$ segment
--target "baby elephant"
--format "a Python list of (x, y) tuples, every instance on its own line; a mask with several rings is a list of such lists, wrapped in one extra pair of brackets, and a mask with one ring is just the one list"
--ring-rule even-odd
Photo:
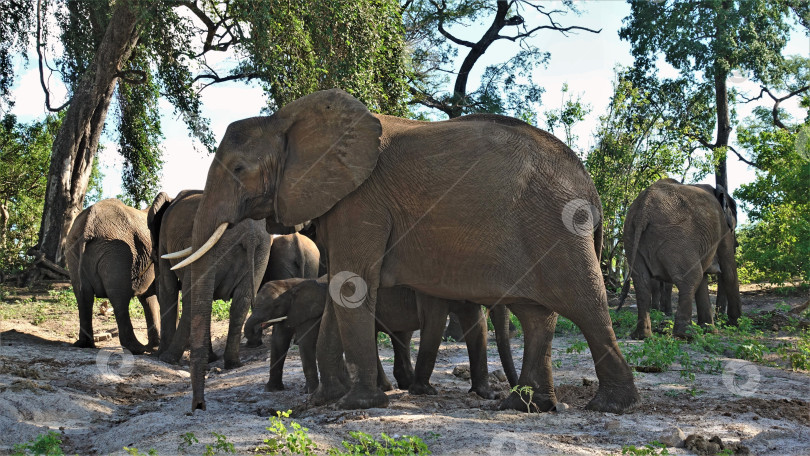
[[(379, 300), (377, 306), (377, 329), (390, 335), (394, 351), (394, 375), (400, 389), (407, 389), (413, 394), (437, 394), (429, 382), (436, 356), (435, 350), (420, 350), (415, 373), (410, 358), (410, 343), (412, 331), (422, 329), (422, 339), (429, 337), (426, 332), (436, 332), (433, 338), (440, 340), (448, 310), (456, 311), (467, 332), (467, 342), (471, 360), (472, 391), (485, 398), (495, 398), (489, 386), (486, 359), (486, 323), (480, 306), (467, 304), (449, 304), (443, 312), (420, 317), (415, 292), (407, 288), (379, 288)], [(318, 375), (315, 355), (320, 322), (328, 294), (328, 284), (324, 276), (317, 280), (292, 279), (267, 282), (256, 296), (254, 312), (244, 326), (249, 348), (261, 345), (262, 328), (270, 324), (274, 324), (271, 346), (270, 378), (264, 390), (273, 392), (284, 388), (282, 381), (283, 363), (293, 335), (299, 344), (307, 391), (312, 393), (318, 385)], [(378, 384), (382, 390), (389, 390), (393, 388), (384, 373), (378, 356)], [(429, 325), (437, 329), (428, 329), (423, 322), (442, 319), (441, 325)]]

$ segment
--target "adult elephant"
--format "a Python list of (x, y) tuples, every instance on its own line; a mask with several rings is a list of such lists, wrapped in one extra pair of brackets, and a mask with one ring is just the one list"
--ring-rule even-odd
[[(189, 343), (189, 335), (203, 338), (207, 359), (212, 360), (218, 359), (211, 346), (210, 334), (195, 334), (191, 329), (191, 325), (198, 325), (201, 319), (210, 323), (213, 299), (232, 300), (223, 366), (227, 369), (240, 366), (239, 348), (242, 327), (265, 273), (271, 246), (271, 235), (266, 232), (264, 222), (245, 220), (224, 233), (220, 241), (205, 259), (201, 261), (203, 273), (193, 278), (189, 269), (173, 271), (172, 267), (181, 260), (174, 258), (162, 258), (168, 253), (184, 249), (191, 244), (194, 217), (203, 197), (202, 190), (184, 190), (173, 199), (163, 192), (156, 197), (149, 211), (148, 224), (154, 247), (153, 257), (157, 260), (158, 277), (157, 281), (163, 331), (159, 353), (162, 361), (170, 363), (178, 363)], [(178, 295), (181, 290), (184, 300), (191, 312), (183, 311), (178, 325)], [(207, 292), (197, 301), (184, 298), (192, 296), (198, 286)]]
[[(535, 410), (549, 410), (557, 404), (551, 374), (551, 343), (557, 312), (577, 323), (590, 345), (600, 386), (587, 408), (622, 413), (640, 401), (630, 368), (621, 354), (612, 329), (600, 267), (601, 224), (594, 235), (592, 221), (601, 215), (601, 204), (592, 180), (575, 154), (557, 138), (516, 119), (492, 115), (476, 115), (440, 122), (422, 122), (371, 114), (363, 104), (339, 89), (311, 93), (285, 106), (270, 117), (255, 117), (230, 124), (209, 170), (203, 200), (195, 218), (193, 242), (195, 253), (187, 259), (193, 278), (202, 275), (206, 268), (197, 261), (224, 228), (246, 218), (267, 219), (288, 227), (312, 219), (326, 252), (330, 282), (347, 298), (360, 294), (363, 300), (327, 304), (319, 334), (318, 365), (326, 372), (338, 372), (344, 350), (351, 381), (347, 391), (338, 378), (323, 378), (312, 400), (320, 402), (338, 399), (339, 408), (386, 407), (389, 398), (376, 387), (375, 313), (379, 287), (408, 286), (426, 296), (491, 305), (506, 304), (522, 323), (525, 335), (525, 348), (519, 385), (533, 388)], [(205, 345), (192, 345), (192, 409), (204, 408)], [(514, 392), (500, 406), (527, 410), (521, 398)], [(196, 287), (194, 300), (209, 293), (202, 287)], [(202, 321), (197, 330), (207, 334), (209, 326)]]
[[(73, 344), (78, 347), (95, 347), (92, 326), (92, 312), (95, 297), (109, 299), (118, 327), (120, 344), (134, 354), (141, 354), (150, 347), (157, 347), (159, 343), (160, 320), (158, 304), (153, 283), (155, 275), (151, 256), (151, 242), (148, 229), (146, 212), (132, 208), (115, 199), (105, 199), (82, 211), (74, 221), (66, 241), (66, 260), (74, 293), (78, 304), (80, 328), (78, 341)], [(129, 304), (132, 297), (137, 297), (144, 309), (147, 326), (148, 347), (140, 343), (135, 335), (129, 313)]]
[[(408, 390), (413, 394), (438, 394), (429, 382), (434, 367), (444, 323), (450, 310), (459, 315), (460, 325), (465, 334), (470, 360), (472, 386), (470, 391), (490, 400), (495, 396), (489, 385), (487, 363), (485, 318), (479, 305), (451, 301), (421, 309), (417, 306), (416, 293), (407, 287), (380, 288), (376, 314), (376, 329), (389, 335), (394, 349), (394, 374), (399, 388)], [(308, 392), (313, 392), (318, 383), (315, 355), (318, 330), (328, 296), (328, 286), (325, 276), (317, 280), (288, 279), (265, 284), (257, 295), (254, 312), (244, 325), (249, 347), (261, 345), (262, 329), (269, 323), (274, 323), (271, 357), (270, 378), (264, 390), (273, 391), (284, 389), (282, 378), (284, 361), (292, 336), (278, 345), (274, 334), (281, 329), (294, 333), (299, 344)], [(415, 373), (410, 360), (410, 347), (411, 333), (420, 329), (420, 344)], [(378, 360), (378, 385), (385, 391), (394, 388), (383, 372)], [(516, 382), (515, 367), (511, 364), (503, 369), (512, 371), (506, 376)], [(500, 355), (511, 359), (511, 352)]]
[(735, 324), (741, 313), (741, 307), (735, 257), (736, 204), (723, 187), (684, 185), (672, 179), (661, 179), (643, 191), (630, 206), (625, 221), (623, 238), (631, 276), (635, 287), (638, 311), (638, 321), (633, 337), (642, 339), (651, 335), (649, 312), (654, 287), (661, 287), (663, 282), (678, 285), (679, 295), (673, 335), (684, 338), (692, 315), (692, 301), (696, 302), (699, 324), (712, 324), (713, 320), (708, 292), (708, 274), (719, 274), (718, 282), (728, 301), (729, 322)]

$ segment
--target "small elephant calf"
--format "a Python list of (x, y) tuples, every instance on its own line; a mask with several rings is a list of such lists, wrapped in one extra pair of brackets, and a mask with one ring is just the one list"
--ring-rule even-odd
[[(486, 360), (486, 321), (479, 305), (467, 304), (449, 304), (438, 312), (443, 306), (433, 305), (421, 310), (432, 314), (420, 315), (415, 292), (406, 287), (378, 289), (380, 299), (377, 305), (377, 329), (390, 335), (394, 351), (394, 374), (399, 388), (408, 390), (413, 394), (437, 394), (436, 390), (429, 383), (436, 357), (436, 350), (420, 348), (415, 372), (410, 359), (410, 341), (413, 330), (421, 330), (423, 341), (428, 338), (440, 340), (447, 314), (451, 310), (458, 314), (467, 332), (467, 342), (471, 360), (471, 371), (472, 391), (485, 398), (491, 399), (495, 396), (489, 387)], [(317, 280), (291, 279), (268, 282), (262, 287), (257, 296), (253, 313), (246, 323), (244, 331), (250, 348), (261, 345), (262, 330), (268, 323), (275, 324), (272, 336), (270, 378), (264, 390), (273, 391), (283, 389), (282, 377), (283, 365), (291, 341), (294, 335), (300, 347), (307, 392), (314, 392), (318, 385), (318, 375), (315, 356), (318, 332), (328, 293), (328, 284), (324, 276)], [(394, 388), (385, 375), (378, 357), (378, 384), (383, 391)]]

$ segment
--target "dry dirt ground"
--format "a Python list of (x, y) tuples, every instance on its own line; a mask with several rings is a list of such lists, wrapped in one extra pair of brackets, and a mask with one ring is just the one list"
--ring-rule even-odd
[[(170, 366), (150, 356), (121, 356), (116, 339), (97, 344), (101, 350), (72, 348), (78, 328), (78, 315), (66, 311), (31, 322), (30, 318), (8, 318), (0, 323), (0, 454), (9, 453), (14, 444), (26, 442), (49, 430), (60, 432), (66, 454), (126, 454), (122, 447), (136, 447), (143, 452), (153, 448), (160, 455), (180, 453), (181, 434), (192, 432), (201, 442), (183, 450), (186, 454), (203, 454), (205, 445), (214, 443), (213, 431), (226, 436), (240, 454), (252, 454), (270, 434), (268, 418), (278, 410), (292, 409), (295, 421), (308, 428), (321, 453), (349, 438), (348, 431), (359, 430), (377, 436), (383, 431), (391, 436), (414, 435), (423, 439), (433, 454), (621, 454), (623, 445), (640, 446), (663, 438), (679, 427), (686, 435), (717, 436), (727, 443), (741, 442), (753, 454), (810, 454), (810, 373), (744, 363), (745, 379), (725, 370), (720, 374), (698, 374), (690, 387), (701, 391), (693, 397), (676, 368), (664, 373), (637, 373), (636, 382), (642, 396), (642, 405), (633, 413), (618, 415), (583, 410), (596, 390), (596, 378), (589, 352), (567, 353), (566, 348), (583, 339), (581, 335), (558, 335), (554, 342), (554, 372), (558, 399), (571, 407), (564, 411), (530, 415), (514, 411), (497, 411), (498, 400), (485, 400), (467, 392), (470, 383), (453, 375), (454, 367), (468, 363), (463, 343), (443, 343), (432, 381), (439, 391), (439, 396), (413, 396), (397, 389), (389, 393), (389, 408), (346, 412), (329, 407), (308, 407), (297, 346), (288, 356), (285, 372), (286, 392), (264, 393), (268, 369), (267, 334), (264, 347), (242, 350), (243, 367), (225, 372), (220, 361), (213, 364), (206, 385), (207, 410), (190, 414), (190, 385), (187, 366)], [(746, 311), (783, 302), (796, 306), (808, 296), (779, 296), (750, 287), (743, 296)], [(95, 315), (95, 331), (111, 331), (116, 327), (113, 318)], [(223, 350), (225, 322), (214, 323), (215, 349)], [(383, 366), (392, 382), (392, 350), (382, 347)], [(492, 341), (489, 352), (490, 372), (501, 367)], [(140, 338), (145, 341), (145, 325), (142, 318), (133, 318)], [(522, 355), (522, 339), (514, 338), (512, 345), (517, 361)], [(8, 308), (21, 298), (6, 294), (0, 306)], [(667, 448), (668, 454), (694, 454), (683, 448)], [(509, 386), (502, 382), (492, 384), (504, 396)], [(728, 367), (734, 359), (720, 358)]]

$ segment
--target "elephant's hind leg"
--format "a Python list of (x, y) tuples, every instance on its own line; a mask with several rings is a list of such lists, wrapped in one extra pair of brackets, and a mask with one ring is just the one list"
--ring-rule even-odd
[(698, 324), (702, 326), (712, 325), (713, 323), (712, 308), (708, 290), (708, 275), (704, 274), (701, 283), (699, 284), (695, 294), (695, 298), (698, 320)]
[(79, 337), (73, 346), (84, 348), (95, 348), (93, 336), (93, 328), (92, 315), (94, 300), (93, 293), (86, 290), (82, 290), (80, 285), (74, 284), (74, 293), (76, 297), (78, 308), (80, 324)]
[(134, 354), (143, 354), (147, 347), (140, 343), (135, 335), (129, 313), (129, 303), (133, 296), (131, 292), (127, 292), (119, 290), (113, 290), (109, 295), (110, 304), (113, 308), (114, 313), (119, 332), (119, 338), (120, 344)]
[[(557, 403), (552, 376), (551, 363), (551, 349), (557, 318), (557, 314), (546, 307), (535, 303), (518, 303), (507, 306), (517, 316), (523, 329), (525, 345), (521, 372), (517, 382), (518, 392), (513, 392), (501, 402), (499, 409), (511, 409), (530, 412), (542, 412), (552, 410)], [(530, 392), (525, 389), (530, 387)]]
[(676, 282), (679, 294), (678, 297), (678, 304), (673, 331), (673, 336), (682, 338), (686, 338), (686, 332), (692, 321), (692, 308), (695, 297), (702, 281), (705, 280), (705, 276), (699, 268), (695, 268)]
[(161, 326), (159, 305), (157, 297), (154, 294), (149, 296), (139, 296), (138, 298), (144, 310), (145, 318), (147, 326), (148, 342), (148, 346), (153, 349), (158, 347), (160, 344), (160, 330)]
[[(633, 284), (635, 288), (638, 315), (636, 328), (631, 335), (634, 339), (642, 340), (652, 335), (650, 314), (650, 310), (654, 295), (652, 289), (660, 287), (660, 282), (651, 278), (648, 272), (643, 265), (639, 265), (632, 274)], [(660, 292), (656, 294), (660, 297)]]

